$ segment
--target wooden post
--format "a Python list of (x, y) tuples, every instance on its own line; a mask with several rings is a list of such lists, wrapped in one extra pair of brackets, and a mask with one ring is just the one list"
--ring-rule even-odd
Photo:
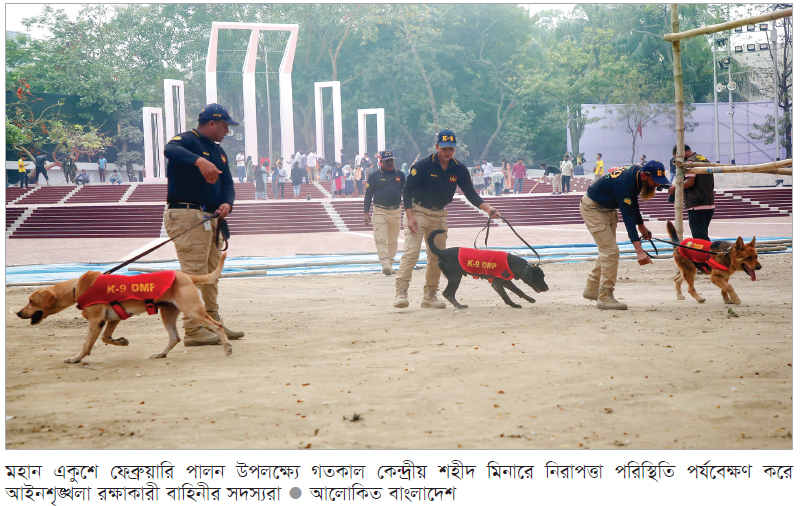
[[(684, 134), (685, 130), (684, 119), (684, 102), (680, 40), (672, 41), (673, 51), (673, 64), (676, 110), (676, 131), (677, 137), (676, 144), (677, 148), (674, 162), (684, 161)], [(685, 170), (676, 163), (675, 190), (675, 227), (679, 240), (683, 241), (683, 215), (684, 197), (683, 192)], [(679, 33), (678, 4), (670, 4), (670, 10), (672, 33)]]

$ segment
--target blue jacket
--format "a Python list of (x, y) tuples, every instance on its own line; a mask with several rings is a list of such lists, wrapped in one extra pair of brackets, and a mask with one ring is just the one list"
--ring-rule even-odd
[[(173, 137), (167, 144), (164, 150), (164, 154), (168, 161), (166, 172), (168, 183), (167, 203), (174, 203), (182, 202), (203, 206), (207, 212), (214, 212), (224, 203), (228, 203), (232, 208), (235, 197), (234, 185), (225, 151), (217, 144), (193, 129)], [(210, 161), (222, 172), (214, 184), (208, 184), (197, 166), (193, 165), (200, 156)]]
[(632, 243), (640, 240), (636, 226), (644, 223), (640, 212), (638, 200), (641, 182), (639, 175), (641, 171), (641, 166), (635, 165), (625, 169), (616, 169), (603, 176), (590, 186), (586, 193), (588, 197), (603, 207), (610, 209), (619, 209)]

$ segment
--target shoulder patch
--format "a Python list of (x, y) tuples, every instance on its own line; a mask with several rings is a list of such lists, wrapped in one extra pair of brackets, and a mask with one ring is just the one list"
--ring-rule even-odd
[(412, 168), (411, 172), (409, 173), (413, 176), (414, 176), (418, 173), (417, 172), (416, 168)]
[(632, 203), (631, 199), (630, 198), (627, 198), (623, 199), (623, 202), (629, 205), (633, 204)]
[(180, 140), (181, 138), (180, 136), (176, 136), (171, 139), (172, 140)]

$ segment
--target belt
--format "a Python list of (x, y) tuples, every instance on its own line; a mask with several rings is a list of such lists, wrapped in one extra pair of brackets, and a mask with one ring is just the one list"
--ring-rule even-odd
[(430, 210), (435, 211), (439, 211), (444, 210), (444, 207), (426, 206), (422, 205), (422, 203), (418, 200), (412, 200), (413, 203)]
[(393, 210), (398, 209), (401, 207), (399, 205), (393, 206), (383, 206), (376, 204), (374, 204), (374, 207), (379, 209), (386, 210)]
[[(586, 195), (584, 195), (581, 200), (581, 204), (587, 207), (587, 208), (602, 212), (615, 212), (618, 210), (614, 208), (605, 208), (601, 206)], [(585, 198), (589, 202), (583, 202)]]
[(191, 209), (205, 211), (204, 207), (196, 204), (184, 203), (169, 203), (168, 206), (169, 209)]

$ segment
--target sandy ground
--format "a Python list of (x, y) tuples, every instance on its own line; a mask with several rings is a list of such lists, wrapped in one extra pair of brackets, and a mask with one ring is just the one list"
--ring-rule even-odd
[(77, 353), (88, 327), (76, 310), (66, 310), (34, 327), (10, 314), (21, 308), (32, 288), (6, 289), (6, 416), (7, 449), (294, 448), (752, 448), (763, 449), (792, 448), (791, 254), (763, 256), (757, 283), (738, 273), (731, 281), (744, 303), (729, 310), (706, 277), (697, 286), (708, 302), (676, 301), (671, 277), (675, 265), (668, 259), (643, 268), (630, 261), (622, 263), (616, 295), (632, 307), (626, 312), (599, 311), (579, 295), (591, 264), (551, 264), (544, 267), (551, 289), (520, 309), (506, 307), (485, 281), (464, 280), (458, 294), (467, 311), (420, 309), (422, 271), (415, 272), (409, 309), (392, 309), (393, 277), (371, 274), (222, 280), (220, 302), (227, 325), (247, 332), (227, 358), (219, 346), (186, 348), (180, 343), (165, 360), (150, 360), (148, 355), (163, 348), (167, 337), (159, 318), (140, 316), (121, 324), (115, 335), (132, 341), (128, 348), (99, 344), (83, 364), (67, 365), (62, 360)]

